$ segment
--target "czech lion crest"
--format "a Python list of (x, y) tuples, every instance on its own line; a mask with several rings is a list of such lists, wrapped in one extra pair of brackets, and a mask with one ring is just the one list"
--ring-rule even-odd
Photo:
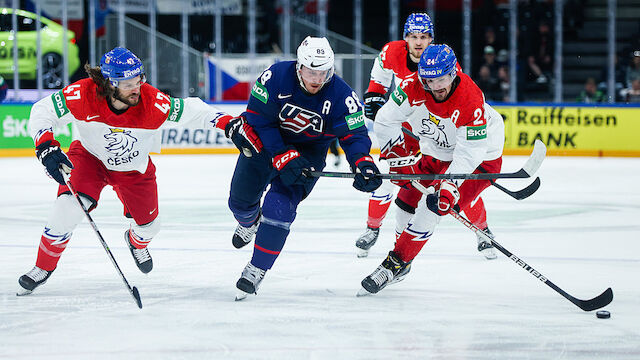
[(131, 131), (123, 129), (115, 128), (111, 128), (109, 133), (104, 135), (108, 142), (106, 149), (108, 151), (116, 156), (122, 156), (127, 153), (131, 152), (133, 149), (134, 143), (138, 141), (136, 138), (131, 135)]

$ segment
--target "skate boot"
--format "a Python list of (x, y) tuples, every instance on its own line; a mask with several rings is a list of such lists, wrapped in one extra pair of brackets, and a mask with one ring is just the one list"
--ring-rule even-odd
[[(492, 260), (497, 258), (494, 246), (491, 242), (487, 241), (482, 237), (477, 235), (478, 246), (477, 247), (478, 251), (488, 260)], [(483, 230), (492, 238), (494, 236), (490, 230), (487, 228)]]
[(360, 258), (367, 257), (369, 250), (376, 242), (379, 235), (379, 228), (375, 228), (367, 227), (366, 231), (360, 236), (356, 242), (357, 252), (357, 257)]
[(132, 245), (130, 238), (130, 230), (126, 230), (124, 235), (126, 243), (128, 244), (131, 253), (137, 266), (141, 272), (145, 273), (149, 273), (153, 268), (153, 264), (152, 259), (149, 252), (147, 248), (138, 249)]
[(361, 282), (362, 287), (357, 295), (361, 296), (378, 293), (378, 292), (388, 285), (402, 281), (410, 271), (411, 267), (411, 261), (406, 263), (399, 259), (397, 255), (392, 251), (390, 251), (387, 257), (378, 268)]
[(249, 262), (242, 272), (241, 278), (237, 281), (236, 286), (239, 291), (236, 296), (235, 300), (238, 301), (242, 300), (246, 298), (248, 294), (256, 294), (257, 291), (265, 275), (266, 271), (255, 266)]
[(260, 220), (260, 215), (255, 223), (249, 227), (245, 227), (239, 224), (237, 226), (232, 239), (232, 243), (235, 248), (241, 248), (250, 243), (257, 231), (259, 226)]
[(33, 269), (24, 275), (21, 276), (18, 281), (21, 288), (20, 288), (16, 294), (17, 296), (21, 296), (31, 294), (34, 289), (41, 285), (45, 283), (52, 273), (54, 271), (47, 271), (40, 268), (34, 265)]

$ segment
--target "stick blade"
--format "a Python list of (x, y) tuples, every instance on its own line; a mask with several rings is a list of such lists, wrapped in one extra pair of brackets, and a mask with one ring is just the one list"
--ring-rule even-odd
[(588, 300), (580, 300), (579, 299), (577, 303), (573, 302), (584, 311), (592, 311), (606, 306), (612, 302), (613, 298), (613, 292), (611, 288), (607, 288), (603, 293), (592, 299)]
[(532, 153), (522, 169), (530, 176), (534, 174), (540, 167), (546, 156), (547, 149), (544, 143), (537, 138), (534, 143), (534, 147)]
[(142, 309), (142, 303), (140, 295), (138, 289), (134, 286), (132, 289), (131, 293), (139, 308)]

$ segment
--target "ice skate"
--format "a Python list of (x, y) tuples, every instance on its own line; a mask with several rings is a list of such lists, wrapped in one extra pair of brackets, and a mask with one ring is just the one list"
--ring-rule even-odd
[[(481, 236), (477, 235), (478, 246), (477, 247), (478, 251), (488, 260), (492, 260), (497, 258), (496, 252), (494, 247), (491, 242), (487, 241)], [(493, 239), (493, 233), (487, 228), (483, 230)]]
[(40, 268), (35, 265), (32, 270), (21, 276), (18, 280), (20, 287), (15, 295), (20, 296), (31, 294), (34, 289), (41, 285), (45, 283), (52, 273), (54, 271), (47, 271)]
[(152, 259), (149, 252), (147, 248), (138, 249), (132, 245), (130, 238), (130, 230), (126, 230), (124, 235), (126, 243), (128, 244), (131, 253), (137, 266), (141, 272), (145, 273), (149, 273), (153, 268), (153, 264)]
[(266, 271), (255, 266), (249, 262), (242, 272), (241, 278), (237, 281), (236, 286), (238, 290), (235, 300), (238, 301), (242, 300), (246, 298), (248, 294), (256, 294), (259, 287), (265, 275)]
[(239, 249), (250, 243), (256, 233), (258, 229), (260, 216), (255, 223), (249, 227), (245, 227), (239, 224), (237, 226), (233, 236), (232, 241), (234, 247)]
[(357, 252), (357, 257), (360, 258), (367, 257), (369, 250), (376, 242), (379, 235), (379, 228), (375, 228), (367, 227), (366, 231), (360, 236), (356, 242)]
[(411, 262), (404, 262), (398, 258), (396, 254), (392, 251), (390, 251), (387, 257), (378, 268), (361, 282), (362, 287), (356, 296), (363, 296), (377, 293), (378, 292), (388, 285), (402, 281), (410, 271), (411, 267)]

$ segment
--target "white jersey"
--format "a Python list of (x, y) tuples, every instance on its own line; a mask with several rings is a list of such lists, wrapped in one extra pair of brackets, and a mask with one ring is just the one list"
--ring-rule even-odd
[(420, 146), (422, 153), (443, 161), (451, 161), (447, 173), (471, 173), (484, 161), (493, 160), (501, 157), (504, 145), (504, 123), (501, 115), (485, 102), (482, 93), (467, 75), (459, 73), (460, 81), (452, 95), (445, 102), (436, 102), (430, 93), (424, 90), (416, 72), (403, 80), (396, 90), (392, 93), (391, 98), (380, 110), (377, 115), (374, 130), (383, 151), (388, 146), (393, 146), (401, 136), (401, 122), (409, 121), (414, 133), (420, 138)]
[(106, 98), (97, 97), (95, 83), (90, 79), (83, 79), (37, 102), (31, 109), (29, 131), (37, 146), (47, 140), (53, 139), (52, 129), (73, 122), (77, 128), (77, 138), (86, 150), (101, 161), (107, 169), (120, 172), (131, 171), (145, 172), (148, 165), (150, 152), (159, 152), (161, 143), (160, 133), (161, 129), (190, 123), (203, 128), (215, 128), (219, 119), (228, 115), (207, 104), (198, 98), (172, 98), (148, 84), (142, 84), (139, 104), (129, 108), (122, 112), (115, 111), (108, 106)]

